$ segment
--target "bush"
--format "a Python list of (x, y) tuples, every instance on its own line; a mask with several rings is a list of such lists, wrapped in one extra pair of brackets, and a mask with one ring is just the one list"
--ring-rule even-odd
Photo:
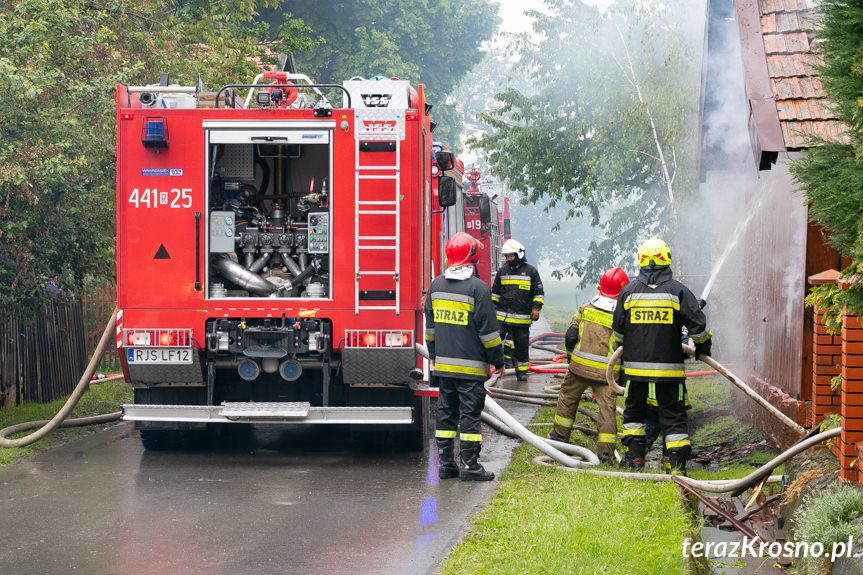
[[(863, 513), (863, 492), (853, 487), (842, 486), (828, 492), (813, 492), (804, 497), (803, 502), (793, 516), (796, 527), (795, 539), (809, 543), (820, 542), (828, 549), (835, 542), (842, 542), (863, 532), (863, 523), (850, 523)], [(802, 559), (798, 572), (802, 574), (810, 574), (829, 573), (830, 566), (827, 559), (819, 557), (807, 557)]]

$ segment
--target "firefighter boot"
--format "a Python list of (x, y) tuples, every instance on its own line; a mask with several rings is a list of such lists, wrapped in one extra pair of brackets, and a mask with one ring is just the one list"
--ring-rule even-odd
[(625, 469), (639, 471), (643, 470), (645, 463), (645, 458), (646, 446), (642, 437), (630, 441), (626, 447), (626, 452), (620, 463), (620, 468)]
[(614, 463), (614, 451), (612, 447), (607, 445), (602, 445), (597, 448), (597, 455), (601, 463)]
[(668, 455), (670, 466), (670, 473), (673, 475), (681, 475), (686, 476), (686, 464), (691, 455), (691, 446), (668, 449)]
[(569, 443), (569, 438), (560, 435), (553, 430), (548, 434), (546, 435), (546, 439), (548, 439), (565, 443)]
[(459, 468), (454, 457), (454, 439), (448, 438), (445, 439), (437, 438), (437, 443), (439, 455), (439, 467), (438, 474), (440, 479), (447, 479), (459, 477)]
[(481, 446), (481, 442), (462, 442), (460, 449), (460, 457), (462, 465), (459, 471), (459, 479), (462, 481), (488, 481), (494, 479), (494, 473), (486, 471), (478, 461)]

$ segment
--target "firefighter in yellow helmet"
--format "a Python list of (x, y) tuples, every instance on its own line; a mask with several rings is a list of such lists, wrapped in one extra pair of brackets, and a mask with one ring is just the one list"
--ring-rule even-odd
[(516, 376), (519, 381), (526, 380), (529, 369), (529, 334), (531, 323), (538, 320), (544, 301), (544, 292), (541, 279), (535, 267), (527, 263), (524, 246), (516, 240), (509, 239), (502, 246), (501, 253), (507, 261), (497, 272), (492, 288), (492, 297), (496, 310), (496, 316), (501, 325), (501, 339), (505, 341), (508, 335), (513, 341), (514, 349), (508, 350), (515, 366)]
[[(452, 236), (445, 247), (448, 268), (432, 281), (424, 302), (424, 311), (426, 323), (425, 338), (439, 390), (435, 432), (439, 455), (439, 479), (458, 478), (463, 481), (485, 481), (494, 479), (494, 474), (485, 470), (478, 460), (482, 445), (481, 420), (486, 394), (484, 384), (492, 366), (505, 373), (501, 340), (488, 286), (474, 274), (478, 241), (467, 233), (461, 232)], [(454, 442), (457, 434), (459, 438), (461, 467), (455, 463)]]
[(580, 307), (573, 317), (565, 336), (565, 345), (569, 358), (569, 367), (560, 390), (552, 432), (546, 437), (568, 443), (581, 397), (588, 387), (592, 387), (599, 409), (597, 454), (602, 462), (612, 462), (617, 438), (616, 400), (617, 394), (607, 383), (605, 374), (609, 357), (617, 347), (612, 341), (612, 321), (618, 294), (629, 281), (629, 277), (620, 267), (605, 271), (600, 281), (598, 294), (588, 303)]
[(686, 463), (691, 454), (684, 394), (685, 372), (681, 337), (682, 327), (686, 328), (695, 344), (696, 357), (710, 354), (711, 336), (705, 316), (695, 295), (683, 284), (673, 279), (671, 268), (671, 253), (667, 244), (655, 236), (642, 244), (638, 251), (639, 275), (619, 293), (612, 326), (614, 337), (624, 348), (622, 359), (623, 378), (626, 382), (625, 407), (623, 419), (623, 443), (627, 451), (620, 465), (634, 470), (644, 468), (647, 404), (651, 389), (655, 389), (655, 398), (672, 472), (685, 473)]

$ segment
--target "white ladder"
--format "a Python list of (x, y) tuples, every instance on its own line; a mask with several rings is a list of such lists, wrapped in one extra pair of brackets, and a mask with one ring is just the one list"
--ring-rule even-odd
[[(400, 109), (355, 109), (355, 230), (357, 242), (355, 252), (355, 315), (359, 314), (360, 310), (393, 310), (399, 316), (400, 306), (400, 241), (399, 237), (401, 192), (400, 183), (401, 155), (401, 142), (405, 137), (405, 111)], [(394, 288), (394, 305), (360, 305), (360, 281), (363, 276), (392, 276)], [(395, 165), (360, 165), (360, 142), (390, 142), (394, 145)], [(360, 252), (369, 250), (390, 251), (394, 252), (394, 269), (368, 268), (360, 270)], [(376, 183), (394, 181), (394, 196), (390, 199), (370, 199)], [(393, 215), (392, 235), (388, 230), (376, 229), (370, 219), (379, 222), (379, 219), (362, 216)], [(386, 258), (378, 258), (374, 261), (386, 261)]]

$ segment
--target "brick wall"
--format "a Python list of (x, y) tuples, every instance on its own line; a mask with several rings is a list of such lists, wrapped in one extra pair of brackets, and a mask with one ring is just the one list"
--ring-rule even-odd
[(842, 335), (830, 335), (825, 324), (823, 313), (816, 307), (814, 313), (813, 361), (812, 400), (812, 420), (817, 423), (830, 414), (840, 412), (841, 404), (840, 391), (831, 389), (831, 381), (834, 376), (840, 375), (842, 362)]
[(839, 445), (841, 471), (840, 469), (840, 481), (859, 481), (858, 462), (858, 443), (863, 443), (863, 324), (858, 316), (843, 313), (841, 368), (842, 381), (841, 404), (842, 428)]

